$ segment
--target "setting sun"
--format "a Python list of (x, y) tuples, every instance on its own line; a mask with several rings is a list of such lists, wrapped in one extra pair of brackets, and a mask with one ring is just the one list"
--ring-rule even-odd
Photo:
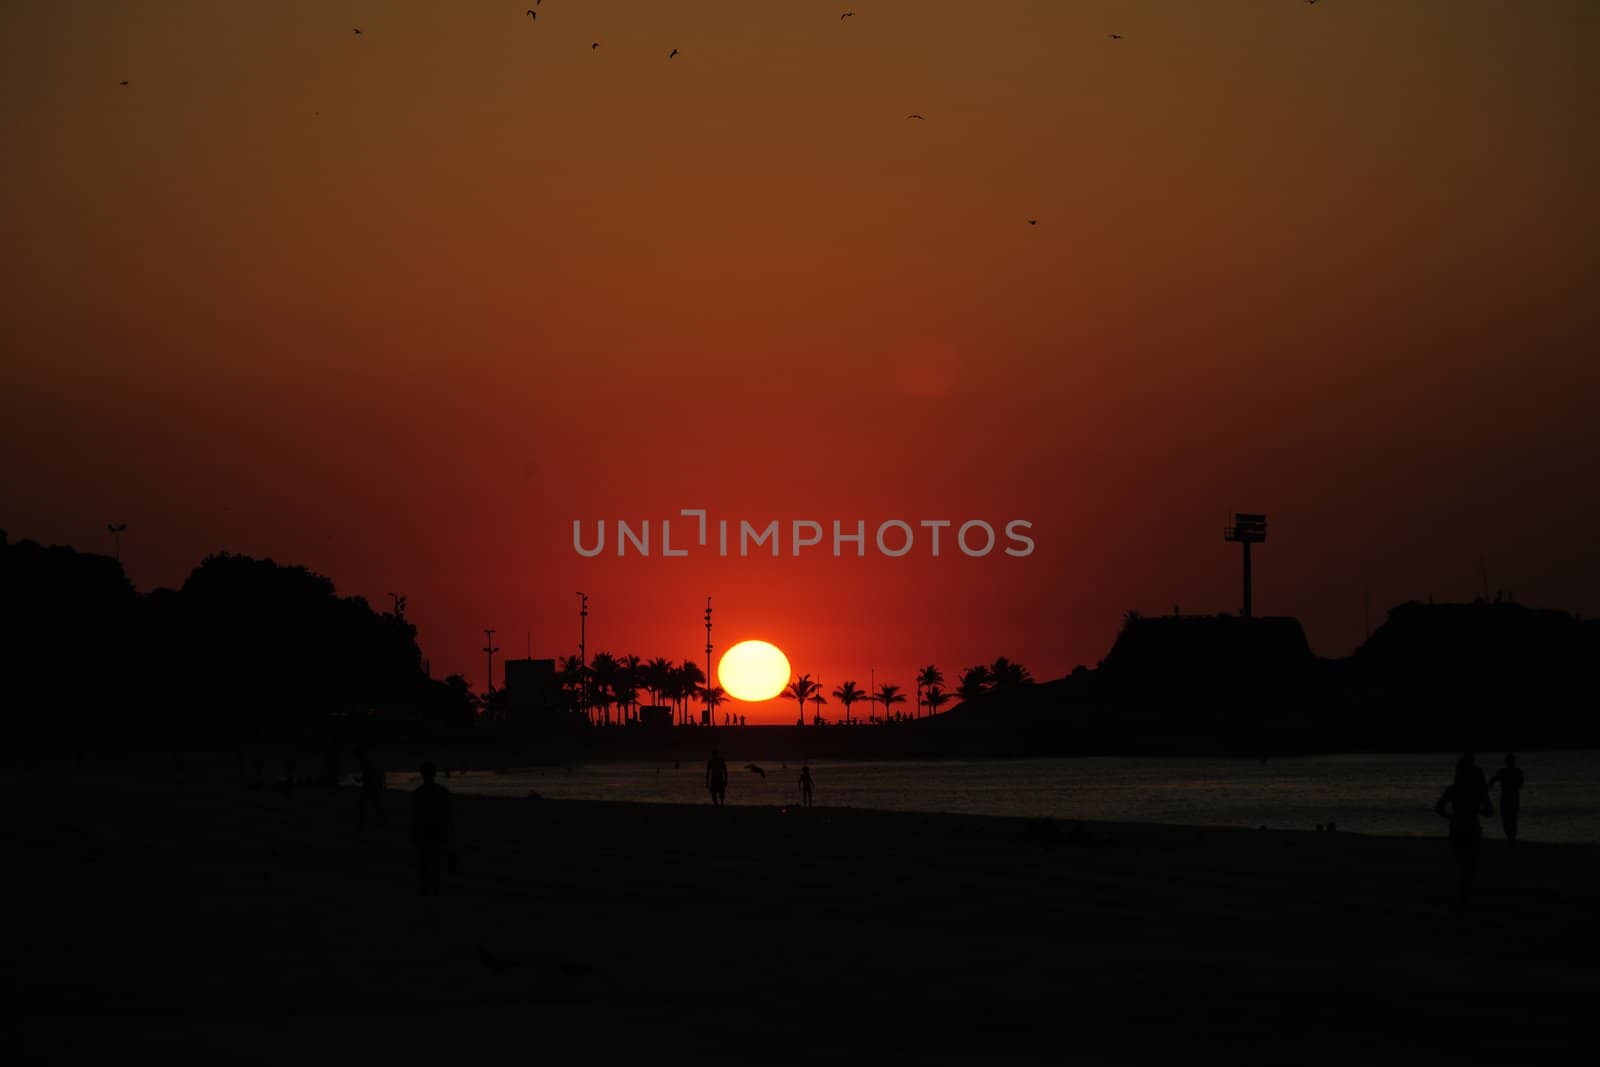
[(734, 698), (748, 702), (756, 702), (768, 700), (778, 695), (788, 683), (790, 675), (790, 664), (782, 651), (770, 643), (759, 640), (747, 640), (734, 645), (722, 657), (717, 667), (718, 680), (725, 691)]

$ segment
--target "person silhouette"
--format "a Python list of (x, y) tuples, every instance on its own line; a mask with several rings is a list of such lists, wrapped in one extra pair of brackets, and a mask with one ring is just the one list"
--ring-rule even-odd
[(382, 765), (367, 752), (363, 750), (357, 753), (360, 767), (360, 793), (358, 813), (357, 837), (362, 836), (369, 817), (375, 822), (382, 819), (382, 799), (386, 786), (386, 774)]
[(808, 761), (803, 766), (799, 776), (799, 787), (801, 792), (803, 807), (812, 807), (814, 783)]
[(1493, 814), (1482, 770), (1474, 761), (1473, 753), (1469, 750), (1457, 761), (1455, 779), (1444, 791), (1435, 807), (1436, 813), (1449, 820), (1449, 843), (1456, 859), (1459, 897), (1464, 900), (1475, 876), (1481, 851), (1482, 831), (1478, 816)]
[(439, 896), (445, 866), (455, 842), (449, 791), (434, 781), (438, 768), (431, 762), (425, 762), (419, 767), (423, 782), (412, 794), (412, 839), (417, 851), (420, 893), (425, 896)]
[(710, 792), (714, 806), (723, 806), (725, 802), (725, 796), (728, 779), (726, 763), (715, 748), (706, 766), (705, 777), (706, 786)]
[(1489, 780), (1488, 785), (1499, 784), (1501, 789), (1499, 806), (1503, 830), (1508, 841), (1513, 843), (1517, 840), (1520, 805), (1520, 794), (1524, 784), (1524, 773), (1517, 765), (1517, 756), (1509, 752), (1504, 758), (1504, 766)]

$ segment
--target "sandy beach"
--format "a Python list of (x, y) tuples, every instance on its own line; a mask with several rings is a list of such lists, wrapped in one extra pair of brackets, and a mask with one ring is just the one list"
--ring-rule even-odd
[(64, 1062), (96, 1053), (143, 1051), (220, 1063), (317, 1062), (351, 1057), (547, 1058), (566, 1048), (602, 1063), (633, 1056), (725, 1062), (1125, 1062), (1222, 1051), (1280, 1060), (1437, 1060), (1444, 1052), (1512, 1052), (1534, 1060), (1570, 1052), (1580, 1028), (1576, 1011), (1600, 992), (1593, 918), (1597, 849), (1520, 844), (1513, 855), (1489, 828), (1474, 898), (1458, 909), (1445, 841), (921, 815), (848, 809), (639, 805), (456, 796), (460, 869), (434, 901), (418, 897), (405, 793), (387, 792), (382, 824), (357, 838), (355, 789), (249, 789), (221, 779), (161, 787), (104, 779), (63, 787), (11, 780), (30, 800), (11, 853), (23, 1042)]

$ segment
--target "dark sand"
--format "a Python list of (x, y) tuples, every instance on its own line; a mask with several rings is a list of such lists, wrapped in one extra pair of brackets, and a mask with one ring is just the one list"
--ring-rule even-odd
[(343, 1060), (518, 1060), (941, 1063), (1124, 1062), (1216, 1055), (1271, 1061), (1434, 1062), (1447, 1055), (1517, 1052), (1529, 1062), (1577, 1053), (1599, 992), (1595, 847), (1523, 845), (1511, 854), (1490, 826), (1477, 893), (1459, 910), (1444, 840), (1062, 823), (847, 810), (683, 807), (455, 797), (463, 866), (431, 910), (416, 894), (405, 793), (389, 792), (385, 826), (357, 842), (354, 789), (252, 790), (217, 782), (164, 787), (11, 781), (28, 796), (6, 863), (14, 931), (10, 948), (22, 1042), (59, 1063), (94, 1054), (285, 1064)]

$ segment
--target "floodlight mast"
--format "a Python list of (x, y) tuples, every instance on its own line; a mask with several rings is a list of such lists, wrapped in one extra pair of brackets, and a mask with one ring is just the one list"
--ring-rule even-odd
[(1247, 513), (1235, 513), (1233, 526), (1224, 530), (1224, 541), (1241, 543), (1243, 555), (1243, 603), (1241, 617), (1252, 618), (1252, 566), (1250, 545), (1265, 542), (1267, 533), (1267, 522), (1265, 514)]

